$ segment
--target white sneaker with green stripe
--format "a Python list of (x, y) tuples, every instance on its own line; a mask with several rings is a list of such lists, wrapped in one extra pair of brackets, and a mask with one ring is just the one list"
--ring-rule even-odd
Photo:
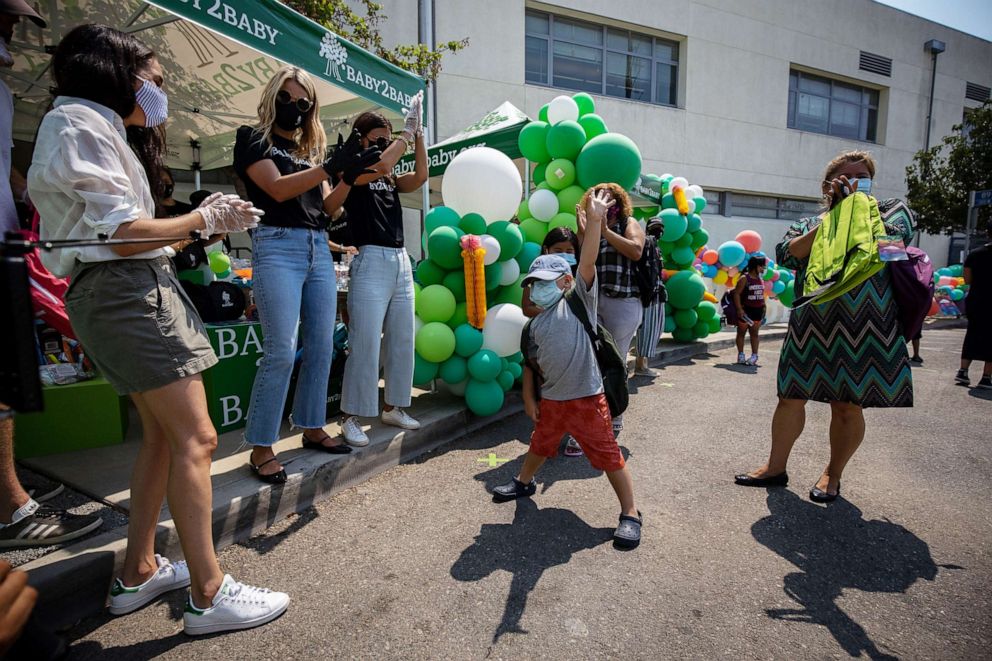
[(170, 562), (168, 559), (156, 554), (155, 559), (158, 565), (158, 569), (153, 576), (140, 585), (132, 587), (125, 586), (120, 578), (115, 579), (110, 592), (110, 599), (109, 612), (115, 615), (121, 615), (132, 612), (144, 606), (166, 592), (190, 586), (190, 577), (189, 570), (185, 561)]
[(184, 621), (184, 632), (188, 635), (200, 635), (252, 628), (268, 623), (281, 615), (288, 607), (290, 600), (289, 595), (236, 582), (230, 575), (225, 575), (220, 589), (213, 598), (211, 607), (202, 610), (194, 606), (191, 597), (187, 602), (183, 617)]

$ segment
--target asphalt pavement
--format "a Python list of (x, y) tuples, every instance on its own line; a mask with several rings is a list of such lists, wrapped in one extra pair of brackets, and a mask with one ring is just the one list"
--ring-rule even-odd
[(86, 619), (71, 630), (73, 659), (288, 659), (311, 658), (453, 659), (747, 658), (812, 659), (843, 657), (942, 659), (987, 659), (992, 645), (992, 487), (992, 393), (952, 385), (964, 330), (927, 331), (923, 340), (924, 366), (914, 368), (915, 408), (867, 411), (867, 438), (843, 477), (843, 497), (826, 506), (810, 503), (806, 494), (827, 461), (828, 405), (808, 404), (806, 430), (793, 451), (788, 488), (763, 490), (734, 486), (732, 475), (759, 466), (767, 456), (770, 418), (774, 405), (778, 341), (763, 347), (760, 368), (733, 366), (734, 349), (667, 365), (653, 381), (638, 377), (620, 441), (634, 478), (637, 501), (645, 520), (641, 547), (626, 553), (609, 543), (619, 507), (606, 479), (583, 460), (558, 456), (541, 470), (535, 497), (506, 504), (493, 504), (486, 490), (515, 476), (532, 425), (521, 414), (380, 475), (221, 553), (221, 565), (239, 580), (289, 592), (294, 600), (285, 616), (261, 629), (194, 640), (180, 633), (184, 594), (177, 592), (132, 615)]

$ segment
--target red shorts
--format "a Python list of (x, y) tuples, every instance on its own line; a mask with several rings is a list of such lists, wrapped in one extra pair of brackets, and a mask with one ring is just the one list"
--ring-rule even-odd
[(567, 432), (574, 437), (594, 468), (608, 472), (623, 469), (625, 463), (613, 433), (611, 416), (605, 395), (601, 394), (577, 399), (560, 401), (543, 399), (539, 402), (539, 420), (531, 436), (530, 451), (539, 456), (556, 457), (562, 436)]

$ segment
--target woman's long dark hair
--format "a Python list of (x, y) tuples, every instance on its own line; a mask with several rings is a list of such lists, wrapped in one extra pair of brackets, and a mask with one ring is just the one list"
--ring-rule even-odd
[[(131, 35), (105, 25), (87, 24), (76, 27), (64, 36), (55, 51), (52, 62), (55, 95), (83, 98), (108, 107), (123, 119), (132, 114), (136, 103), (134, 82), (156, 56), (153, 51)], [(165, 150), (165, 132), (163, 126), (151, 128), (131, 126), (127, 128), (127, 139), (143, 166), (157, 207), (162, 197), (165, 185), (163, 157)]]
[[(379, 128), (386, 128), (392, 135), (393, 131), (392, 123), (385, 116), (378, 112), (372, 111), (366, 111), (357, 116), (353, 122), (352, 127), (352, 131), (357, 130), (362, 137), (366, 137), (372, 130)], [(392, 185), (396, 186), (396, 180), (393, 173), (384, 176)]]

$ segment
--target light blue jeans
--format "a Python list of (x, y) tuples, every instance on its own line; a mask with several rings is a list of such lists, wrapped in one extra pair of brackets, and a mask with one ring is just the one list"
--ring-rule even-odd
[(341, 409), (347, 414), (368, 417), (377, 416), (379, 411), (378, 391), (380, 350), (382, 355), (385, 385), (385, 402), (390, 406), (405, 407), (410, 406), (414, 361), (414, 293), (412, 267), (405, 250), (368, 245), (361, 248), (351, 264), (348, 299), (350, 356), (345, 366)]
[(332, 359), (337, 296), (334, 268), (325, 233), (314, 230), (260, 225), (252, 234), (253, 290), (263, 332), (263, 355), (254, 381), (244, 440), (251, 445), (270, 446), (277, 441), (297, 350), (298, 331), (303, 333), (302, 365), (298, 376), (291, 421), (295, 427), (320, 428), (325, 424), (328, 382)]

